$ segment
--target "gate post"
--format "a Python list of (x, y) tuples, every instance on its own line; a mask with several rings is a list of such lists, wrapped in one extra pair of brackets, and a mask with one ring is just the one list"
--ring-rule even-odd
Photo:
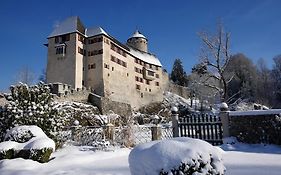
[(105, 139), (107, 139), (111, 141), (113, 143), (115, 139), (115, 128), (113, 124), (109, 123), (106, 125)]
[(223, 138), (230, 137), (229, 126), (229, 114), (228, 105), (226, 103), (222, 103), (220, 107), (220, 111), (219, 116), (221, 120), (223, 129)]
[(172, 107), (171, 111), (172, 115), (172, 123), (173, 133), (173, 137), (179, 137), (179, 132), (178, 117), (178, 108), (176, 107)]
[(152, 137), (152, 141), (157, 140), (161, 140), (162, 135), (161, 130), (161, 126), (156, 125), (151, 127)]

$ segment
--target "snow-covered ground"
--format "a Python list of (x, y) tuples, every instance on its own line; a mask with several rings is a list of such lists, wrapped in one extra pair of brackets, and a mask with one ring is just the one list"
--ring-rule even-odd
[[(126, 148), (121, 149), (117, 149), (113, 151), (93, 151), (87, 147), (77, 147), (69, 146), (56, 151), (52, 156), (55, 158), (48, 163), (43, 164), (30, 160), (25, 160), (20, 158), (12, 160), (4, 160), (0, 161), (0, 174), (3, 175), (58, 175), (74, 175), (78, 174), (83, 175), (130, 175), (128, 160), (128, 156), (131, 150)], [(263, 145), (250, 145), (237, 143), (233, 145), (224, 145), (220, 147), (226, 152), (223, 155), (223, 160), (226, 167), (226, 175), (280, 175), (281, 169), (281, 147), (272, 145), (265, 146)]]

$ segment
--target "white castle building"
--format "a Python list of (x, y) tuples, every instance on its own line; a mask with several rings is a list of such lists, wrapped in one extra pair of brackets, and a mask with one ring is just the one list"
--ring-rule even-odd
[(106, 32), (101, 27), (91, 28), (86, 28), (78, 17), (70, 17), (58, 25), (48, 37), (47, 83), (54, 83), (58, 82), (70, 85), (72, 88), (77, 89), (84, 87), (92, 89), (94, 93), (99, 96), (107, 98), (113, 101), (130, 104), (134, 109), (153, 102), (158, 102), (163, 100), (163, 92), (165, 87), (168, 82), (168, 77), (167, 72), (163, 71), (162, 64), (156, 56), (148, 52), (148, 40), (144, 35), (137, 31), (128, 39), (126, 44), (123, 44)]

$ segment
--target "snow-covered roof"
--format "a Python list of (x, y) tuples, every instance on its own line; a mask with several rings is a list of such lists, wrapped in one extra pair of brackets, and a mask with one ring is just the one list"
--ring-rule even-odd
[(75, 32), (79, 32), (77, 28), (77, 26), (80, 20), (79, 21), (79, 17), (75, 16), (71, 17), (70, 17), (58, 24), (53, 31), (48, 37), (48, 38), (56, 36), (65, 34)]
[(148, 39), (146, 37), (137, 30), (136, 30), (132, 36), (129, 38), (141, 38)]
[(104, 30), (103, 28), (99, 27), (94, 27), (96, 28), (92, 28), (86, 29), (86, 36), (89, 37), (95, 36), (98, 35), (103, 34), (108, 36), (108, 35)]
[(130, 53), (134, 56), (141, 60), (150, 64), (151, 64), (162, 67), (162, 65), (159, 60), (158, 58), (151, 54), (139, 51), (133, 48), (128, 46), (130, 50)]

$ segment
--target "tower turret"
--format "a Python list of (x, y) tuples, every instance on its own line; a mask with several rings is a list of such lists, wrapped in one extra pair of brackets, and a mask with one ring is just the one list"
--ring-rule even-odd
[(147, 47), (148, 42), (147, 38), (137, 30), (136, 30), (132, 36), (127, 40), (127, 45), (128, 45), (136, 49), (144, 52), (148, 52), (148, 45)]

